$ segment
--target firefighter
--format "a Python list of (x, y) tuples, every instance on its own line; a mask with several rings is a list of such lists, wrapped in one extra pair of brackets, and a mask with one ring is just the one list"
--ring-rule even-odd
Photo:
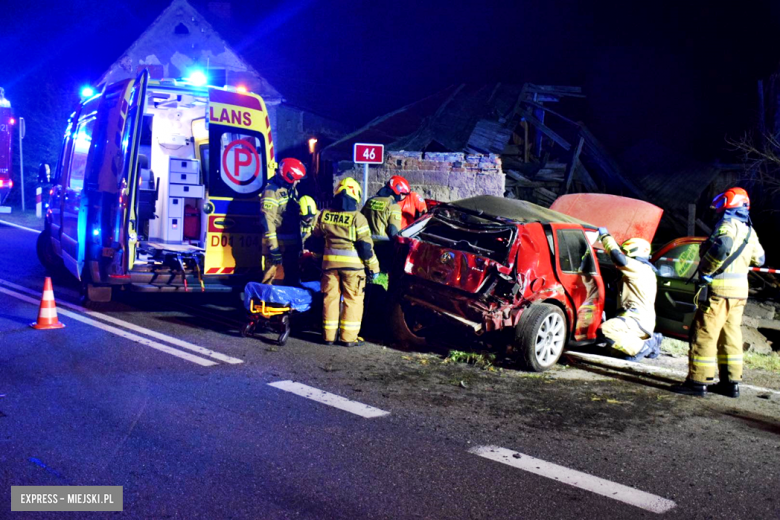
[[(351, 178), (346, 178), (338, 184), (331, 207), (320, 212), (314, 225), (313, 236), (324, 238), (322, 289), (323, 295), (323, 334), (325, 343), (330, 346), (336, 341), (338, 332), (342, 343), (349, 348), (361, 344), (358, 335), (361, 327), (367, 268), (373, 281), (379, 275), (379, 265), (373, 249), (370, 230), (367, 220), (357, 209), (362, 196), (359, 183)], [(340, 303), (343, 296), (343, 305)]]
[(407, 227), (427, 212), (427, 205), (424, 199), (417, 192), (411, 191), (400, 203), (402, 213), (401, 216), (401, 230)]
[(656, 269), (649, 261), (651, 249), (649, 242), (641, 238), (633, 238), (626, 240), (620, 247), (605, 228), (599, 228), (599, 239), (615, 265), (622, 275), (619, 295), (620, 305), (617, 316), (603, 323), (600, 330), (606, 341), (620, 356), (630, 361), (637, 361), (645, 357), (656, 358), (660, 353), (660, 346), (663, 336), (659, 333), (653, 333), (655, 326), (655, 312), (654, 308), (657, 289)]
[(295, 188), (299, 181), (305, 177), (306, 169), (302, 162), (293, 158), (285, 158), (279, 164), (276, 174), (268, 183), (261, 197), (261, 228), (263, 235), (263, 271), (261, 283), (272, 284), (276, 276), (277, 266), (282, 264), (284, 269), (285, 282), (289, 284), (297, 284), (298, 262), (300, 250), (300, 212)]
[(300, 198), (298, 202), (300, 213), (300, 225), (301, 243), (305, 244), (308, 238), (311, 236), (314, 224), (315, 218), (318, 212), (316, 203), (312, 197), (305, 195)]
[(367, 201), (362, 210), (362, 214), (366, 217), (370, 228), (375, 251), (380, 263), (381, 272), (389, 272), (393, 254), (393, 247), (392, 240), (402, 228), (402, 211), (399, 202), (405, 199), (410, 192), (410, 186), (406, 179), (400, 176), (393, 176), (388, 180), (387, 184), (378, 191), (376, 195)]
[(381, 240), (392, 239), (402, 229), (401, 220), (402, 211), (399, 203), (407, 197), (411, 190), (408, 181), (400, 176), (393, 176), (388, 180), (387, 184), (378, 191), (376, 195), (368, 200), (362, 209), (362, 213), (368, 221), (373, 240)]
[(764, 262), (764, 251), (752, 226), (749, 215), (750, 201), (747, 192), (743, 188), (735, 187), (713, 198), (711, 207), (720, 218), (712, 233), (700, 248), (700, 283), (696, 298), (697, 310), (691, 330), (691, 346), (689, 354), (689, 370), (686, 382), (672, 387), (674, 391), (687, 395), (706, 396), (708, 385), (713, 383), (717, 366), (720, 381), (709, 388), (713, 392), (734, 398), (739, 397), (739, 383), (742, 378), (743, 346), (741, 330), (741, 322), (748, 294), (748, 273), (750, 265), (762, 266)]

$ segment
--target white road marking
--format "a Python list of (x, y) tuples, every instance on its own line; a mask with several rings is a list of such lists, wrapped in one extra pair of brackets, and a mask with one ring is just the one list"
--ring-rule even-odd
[(4, 224), (9, 226), (28, 231), (32, 232), (36, 234), (40, 234), (42, 230), (37, 230), (19, 225), (17, 224), (2, 220), (0, 220), (0, 224)]
[[(202, 366), (213, 366), (217, 364), (216, 362), (187, 353), (137, 335), (88, 318), (74, 312), (62, 309), (57, 312), (59, 314), (106, 331), (116, 335), (169, 354)], [(38, 305), (39, 301), (27, 296), (5, 288), (0, 286), (0, 292), (34, 305)]]
[[(216, 360), (231, 364), (240, 364), (244, 362), (243, 360), (226, 355), (158, 332), (99, 312), (90, 310), (75, 304), (63, 301), (57, 305), (69, 308), (90, 316), (146, 335)], [(38, 293), (22, 286), (0, 279), (0, 286), (4, 285), (36, 297)]]
[(480, 446), (470, 449), (470, 453), (551, 479), (647, 510), (651, 512), (661, 514), (677, 506), (675, 502), (649, 493), (574, 470), (507, 449), (495, 446)]
[[(671, 375), (682, 378), (687, 377), (687, 372), (680, 371), (667, 368), (627, 361), (615, 358), (593, 354), (578, 352), (568, 351), (564, 354), (575, 359), (612, 368), (628, 369), (641, 374), (660, 375)], [(740, 383), (740, 387), (763, 393), (770, 393), (780, 395), (780, 391), (763, 387)]]
[(271, 383), (268, 385), (277, 388), (339, 409), (367, 418), (373, 418), (388, 415), (390, 412), (382, 410), (333, 394), (299, 383), (287, 380)]

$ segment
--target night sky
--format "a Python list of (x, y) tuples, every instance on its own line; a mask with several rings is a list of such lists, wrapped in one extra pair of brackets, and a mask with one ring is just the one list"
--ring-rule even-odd
[[(582, 85), (589, 99), (577, 114), (616, 155), (642, 139), (653, 139), (706, 160), (725, 156), (724, 135), (736, 136), (754, 124), (757, 116), (757, 81), (776, 70), (780, 61), (780, 10), (767, 1), (727, 2), (696, 1), (604, 2), (565, 0), (466, 1), (376, 0), (369, 2), (295, 0), (233, 3), (234, 32), (226, 38), (293, 104), (357, 125), (456, 83), (526, 83)], [(20, 116), (29, 100), (28, 92), (42, 82), (90, 83), (125, 51), (169, 3), (134, 1), (27, 2), (3, 0), (0, 18), (0, 82), (14, 104)], [(207, 1), (190, 0), (208, 19)]]

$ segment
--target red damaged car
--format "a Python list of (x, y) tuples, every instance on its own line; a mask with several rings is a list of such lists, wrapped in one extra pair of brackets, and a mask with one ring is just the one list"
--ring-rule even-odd
[[(407, 348), (424, 348), (426, 343), (437, 341), (462, 344), (478, 339), (494, 348), (507, 348), (531, 371), (545, 371), (557, 362), (567, 344), (592, 342), (607, 310), (614, 306), (616, 273), (604, 251), (591, 247), (598, 237), (597, 226), (606, 226), (619, 242), (634, 235), (651, 240), (662, 214), (662, 209), (642, 201), (601, 194), (576, 194), (560, 197), (551, 210), (528, 202), (489, 196), (481, 196), (439, 205), (401, 233), (396, 261), (390, 280), (391, 308), (391, 325), (396, 343)], [(567, 209), (567, 215), (554, 208)]]

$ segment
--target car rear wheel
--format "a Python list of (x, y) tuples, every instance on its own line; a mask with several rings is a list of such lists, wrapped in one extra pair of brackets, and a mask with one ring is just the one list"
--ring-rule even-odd
[(390, 325), (392, 333), (393, 345), (398, 348), (406, 350), (413, 349), (420, 349), (426, 347), (426, 341), (424, 337), (416, 335), (414, 331), (416, 328), (415, 312), (413, 307), (400, 299), (397, 299), (391, 303), (390, 316)]
[(526, 369), (536, 372), (542, 372), (547, 370), (557, 363), (564, 349), (567, 339), (567, 327), (565, 317), (561, 309), (551, 304), (535, 304), (526, 309), (522, 315), (515, 331), (515, 339), (514, 346), (519, 355), (519, 359)]

